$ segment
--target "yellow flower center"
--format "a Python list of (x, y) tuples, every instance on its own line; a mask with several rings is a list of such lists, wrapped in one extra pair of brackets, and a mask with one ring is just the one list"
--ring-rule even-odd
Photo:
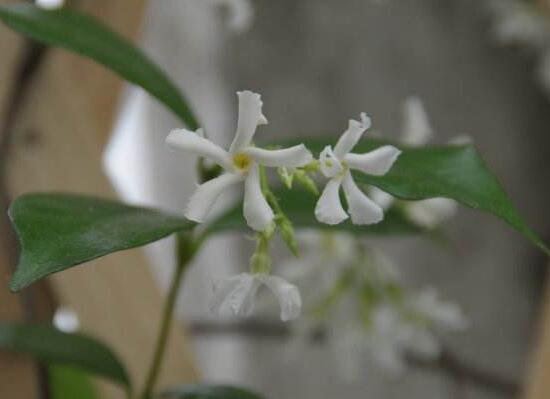
[(240, 170), (242, 170), (246, 171), (250, 167), (252, 160), (249, 156), (243, 153), (238, 153), (233, 156), (233, 162), (236, 167)]

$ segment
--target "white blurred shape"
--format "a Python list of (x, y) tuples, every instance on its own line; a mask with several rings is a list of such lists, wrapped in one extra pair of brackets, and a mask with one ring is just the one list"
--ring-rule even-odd
[(39, 7), (45, 9), (51, 10), (56, 9), (63, 7), (64, 4), (64, 0), (35, 0), (35, 4)]
[(53, 318), (53, 323), (56, 328), (64, 332), (69, 333), (73, 333), (79, 330), (80, 324), (78, 317), (75, 311), (68, 307), (62, 306), (55, 311)]

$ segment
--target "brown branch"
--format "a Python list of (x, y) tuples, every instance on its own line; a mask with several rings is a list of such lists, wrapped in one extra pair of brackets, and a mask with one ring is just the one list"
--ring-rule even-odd
[[(0, 206), (2, 213), (0, 220), (0, 236), (3, 240), (2, 246), (10, 273), (14, 270), (17, 260), (17, 240), (11, 228), (7, 213), (10, 202), (10, 198), (7, 181), (8, 177), (7, 167), (15, 124), (35, 75), (44, 58), (45, 52), (45, 47), (34, 42), (26, 41), (16, 68), (16, 74), (8, 95), (7, 108), (4, 113), (3, 122), (0, 128)], [(26, 321), (34, 319), (36, 313), (39, 291), (46, 292), (47, 286), (42, 286), (27, 291), (21, 298)], [(48, 376), (46, 367), (39, 363), (37, 367), (40, 395), (44, 399), (49, 399), (49, 391)], [(5, 286), (0, 289), (7, 289)]]
[[(429, 360), (409, 354), (406, 358), (410, 366), (441, 372), (456, 381), (468, 382), (482, 388), (513, 396), (519, 392), (520, 386), (517, 382), (509, 380), (490, 371), (468, 364), (460, 359), (446, 347), (438, 358)], [(255, 320), (248, 320), (243, 322), (233, 323), (221, 323), (202, 321), (188, 323), (187, 328), (191, 334), (197, 336), (220, 335), (237, 335), (255, 338), (283, 340), (291, 337), (292, 333), (290, 328), (280, 323)], [(310, 337), (311, 342), (316, 344), (323, 343), (326, 339), (325, 331), (321, 328), (311, 330)]]

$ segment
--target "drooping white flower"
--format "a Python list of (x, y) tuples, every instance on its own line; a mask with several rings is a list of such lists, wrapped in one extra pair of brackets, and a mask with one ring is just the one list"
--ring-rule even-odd
[(224, 169), (224, 173), (217, 177), (200, 185), (192, 196), (185, 210), (185, 216), (189, 219), (200, 223), (204, 221), (218, 198), (225, 189), (240, 182), (244, 182), (244, 198), (243, 213), (248, 225), (256, 231), (262, 231), (269, 227), (273, 220), (274, 214), (262, 193), (260, 182), (259, 165), (270, 167), (299, 167), (308, 164), (313, 159), (310, 151), (302, 144), (285, 149), (267, 150), (253, 146), (252, 140), (258, 125), (268, 123), (262, 112), (262, 103), (260, 95), (249, 91), (238, 92), (239, 106), (238, 125), (234, 139), (228, 152), (202, 136), (202, 130), (194, 132), (184, 129), (173, 130), (166, 139), (168, 144), (184, 151), (204, 157), (219, 165)]
[(355, 183), (351, 173), (351, 169), (357, 170), (367, 174), (379, 176), (386, 174), (402, 152), (394, 146), (386, 145), (365, 154), (356, 154), (350, 152), (358, 142), (362, 135), (370, 126), (371, 122), (365, 113), (361, 113), (361, 122), (350, 120), (348, 129), (342, 135), (334, 148), (327, 146), (320, 155), (320, 167), (324, 176), (330, 179), (324, 189), (316, 205), (315, 214), (320, 222), (332, 225), (340, 223), (349, 217), (342, 206), (339, 192), (342, 185), (348, 204), (348, 211), (354, 224), (364, 225), (378, 223), (383, 219), (383, 209), (364, 194)]
[[(403, 119), (401, 133), (401, 141), (411, 147), (418, 147), (426, 145), (433, 138), (434, 132), (431, 126), (424, 106), (420, 98), (412, 96), (406, 99), (402, 107)], [(456, 212), (458, 207), (456, 201), (446, 198), (438, 198), (407, 202), (404, 207), (404, 210), (409, 219), (421, 226), (431, 229), (452, 217)], [(376, 187), (370, 187), (369, 192), (372, 199), (385, 210), (389, 209), (395, 201), (394, 197)], [(461, 135), (459, 142), (453, 139), (453, 144), (464, 144), (470, 139)]]
[(297, 287), (289, 283), (281, 277), (260, 273), (255, 274), (243, 273), (224, 279), (220, 279), (214, 282), (214, 291), (210, 306), (211, 311), (220, 314), (231, 312), (235, 315), (245, 317), (251, 315), (254, 309), (254, 304), (257, 293), (260, 286), (265, 285), (274, 295), (279, 303), (281, 311), (280, 316), (283, 321), (287, 321), (295, 319), (299, 317), (301, 311), (302, 301)]
[(63, 7), (64, 4), (64, 0), (35, 0), (35, 4), (39, 7), (45, 9), (51, 10), (56, 9)]

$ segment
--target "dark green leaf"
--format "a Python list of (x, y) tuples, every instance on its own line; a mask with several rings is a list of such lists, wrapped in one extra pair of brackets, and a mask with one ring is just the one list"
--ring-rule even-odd
[(121, 203), (87, 196), (64, 194), (42, 194), (25, 194), (15, 200), (10, 207), (9, 215), (21, 245), (21, 256), (10, 286), (13, 291), (19, 290), (48, 275), (113, 252), (141, 246), (158, 240), (175, 232), (189, 229), (194, 225), (183, 218), (167, 215), (155, 210), (125, 205)]
[(250, 391), (237, 387), (222, 385), (208, 385), (199, 384), (195, 385), (186, 385), (168, 390), (161, 395), (162, 398), (169, 399), (263, 399), (262, 397)]
[[(364, 234), (406, 234), (419, 233), (423, 231), (421, 228), (415, 225), (407, 219), (401, 210), (395, 207), (386, 212), (384, 220), (380, 223), (368, 226), (359, 226), (348, 223), (342, 223), (338, 225), (332, 226), (320, 223), (315, 219), (314, 210), (316, 204), (317, 198), (309, 192), (298, 189), (289, 190), (285, 188), (279, 188), (273, 191), (278, 198), (284, 212), (296, 228), (313, 228), (331, 230), (344, 230)], [(248, 229), (243, 217), (242, 210), (242, 203), (240, 200), (237, 205), (214, 221), (208, 228), (208, 233), (212, 233), (235, 230), (241, 230), (245, 231)]]
[[(452, 145), (442, 147), (402, 148), (403, 152), (388, 174), (378, 177), (355, 173), (357, 181), (376, 186), (399, 198), (406, 200), (419, 200), (437, 197), (451, 198), (464, 205), (490, 213), (500, 218), (526, 237), (548, 255), (550, 250), (537, 234), (529, 228), (497, 179), (492, 173), (476, 150), (472, 145)], [(385, 144), (378, 140), (368, 139), (362, 141), (352, 150), (356, 153), (364, 153)], [(313, 151), (319, 152), (327, 145), (334, 144), (332, 140), (301, 140)]]
[(98, 341), (82, 335), (65, 333), (50, 327), (34, 325), (15, 325), (0, 323), (0, 349), (31, 355), (35, 358), (48, 363), (73, 366), (90, 373), (107, 378), (130, 389), (131, 384), (125, 368), (110, 349)]
[(16, 31), (46, 44), (62, 47), (92, 59), (108, 68), (128, 81), (142, 87), (173, 111), (186, 124), (189, 129), (196, 130), (199, 125), (187, 103), (180, 92), (160, 68), (130, 42), (123, 38), (100, 22), (91, 17), (69, 9), (51, 10), (44, 10), (32, 5), (24, 4), (0, 6), (0, 20)]
[(50, 399), (100, 399), (87, 373), (71, 366), (56, 365), (48, 365), (49, 387)]

